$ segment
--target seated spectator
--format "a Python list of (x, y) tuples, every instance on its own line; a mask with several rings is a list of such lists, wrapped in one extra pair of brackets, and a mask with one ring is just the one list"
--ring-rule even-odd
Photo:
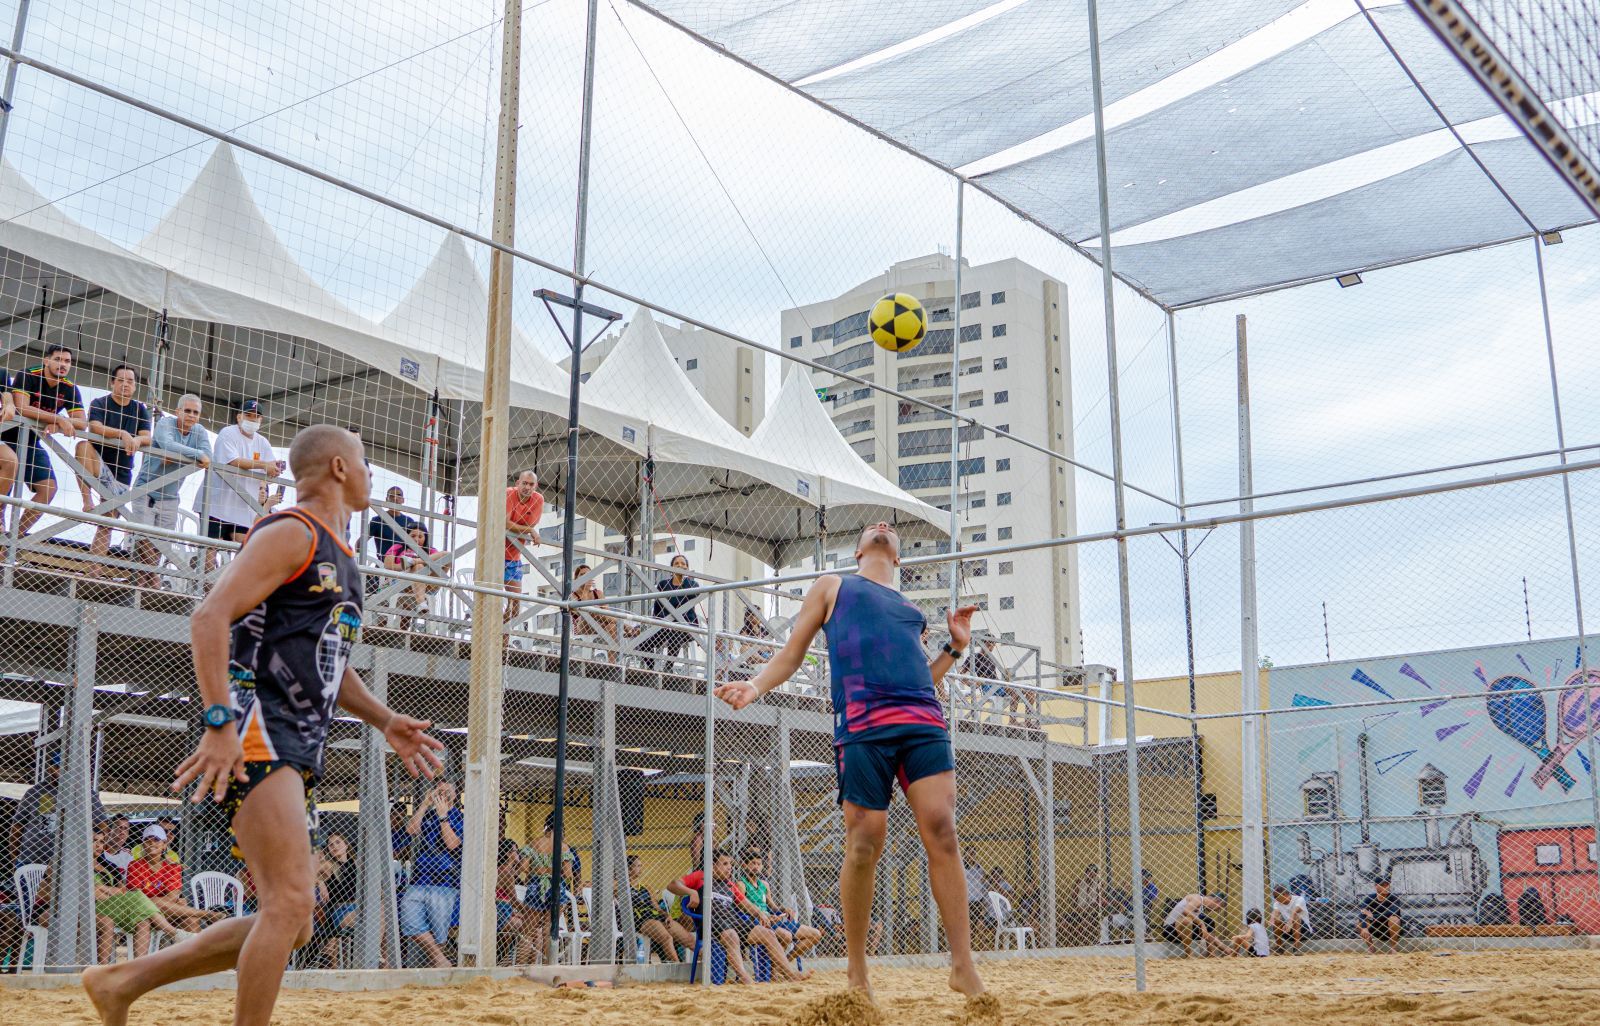
[[(610, 644), (605, 655), (609, 663), (617, 663), (617, 650), (616, 645), (618, 633), (616, 618), (602, 614), (599, 608), (579, 609), (570, 610), (574, 635), (603, 637), (609, 639)], [(592, 601), (606, 598), (597, 578), (575, 587), (571, 596), (574, 601)], [(579, 564), (574, 569), (573, 578), (576, 583), (590, 573), (592, 569), (586, 564)]]
[[(105, 965), (111, 961), (115, 938), (114, 931), (128, 932), (133, 935), (135, 956), (142, 955), (150, 949), (150, 931), (154, 929), (169, 934), (175, 942), (187, 939), (194, 933), (176, 927), (150, 897), (132, 885), (123, 885), (112, 871), (99, 864), (98, 857), (105, 852), (108, 831), (105, 824), (96, 824), (93, 836), (93, 852), (96, 859), (94, 894), (99, 931), (100, 962)], [(149, 830), (160, 829), (153, 826)]]
[(1142, 886), (1141, 888), (1144, 918), (1147, 925), (1152, 921), (1154, 911), (1159, 901), (1159, 889), (1150, 870), (1146, 867), (1141, 874)]
[(329, 833), (319, 851), (316, 890), (317, 911), (313, 937), (310, 943), (326, 964), (334, 968), (343, 968), (339, 956), (339, 938), (348, 935), (355, 925), (359, 892), (358, 869), (346, 838), (338, 833)]
[(802, 957), (815, 946), (822, 936), (821, 931), (811, 925), (800, 925), (798, 913), (793, 908), (781, 907), (771, 900), (769, 884), (763, 874), (764, 860), (760, 850), (752, 848), (744, 851), (743, 862), (737, 881), (751, 904), (767, 917), (766, 925), (772, 930), (781, 945), (796, 959)]
[(387, 491), (383, 506), (387, 508), (391, 518), (400, 529), (397, 533), (376, 510), (367, 525), (367, 536), (373, 548), (373, 556), (381, 562), (395, 545), (403, 544), (404, 536), (417, 521), (397, 508), (404, 505), (404, 493), (400, 487), (390, 487)]
[(1226, 940), (1216, 936), (1214, 920), (1206, 913), (1224, 908), (1225, 902), (1221, 895), (1190, 894), (1176, 902), (1163, 921), (1162, 934), (1169, 943), (1181, 946), (1185, 959), (1192, 954), (1191, 946), (1198, 941), (1201, 957), (1210, 954), (1225, 954), (1228, 949)]
[(131, 826), (129, 818), (122, 814), (116, 814), (107, 823), (107, 836), (105, 850), (98, 861), (114, 870), (119, 880), (125, 879), (128, 866), (132, 861), (134, 856), (128, 845)]
[(1377, 941), (1386, 941), (1392, 953), (1398, 953), (1398, 944), (1402, 931), (1401, 906), (1399, 899), (1391, 895), (1389, 879), (1380, 877), (1375, 883), (1375, 893), (1367, 898), (1359, 911), (1359, 933), (1370, 953), (1378, 953)]
[(1268, 932), (1263, 925), (1261, 912), (1257, 909), (1250, 909), (1246, 914), (1246, 930), (1230, 939), (1231, 954), (1235, 956), (1244, 955), (1252, 957), (1267, 957), (1270, 953)]
[(1304, 895), (1292, 895), (1286, 885), (1278, 884), (1273, 887), (1273, 904), (1270, 911), (1271, 930), (1281, 950), (1291, 953), (1299, 953), (1310, 930), (1309, 909)]
[[(60, 775), (62, 758), (60, 748), (52, 750), (46, 761), (44, 779), (28, 789), (13, 807), (8, 850), (14, 858), (13, 868), (30, 864), (48, 864), (52, 860), (58, 819), (57, 791)], [(107, 817), (97, 795), (91, 795), (94, 822), (102, 822)], [(9, 869), (4, 877), (10, 880)]]
[(665, 962), (674, 963), (679, 961), (677, 948), (693, 949), (694, 934), (676, 921), (669, 918), (651, 890), (642, 884), (642, 863), (638, 855), (629, 855), (628, 862), (632, 910), (636, 934), (646, 939)]
[[(124, 364), (113, 369), (110, 393), (90, 402), (87, 418), (87, 438), (76, 445), (75, 456), (103, 500), (110, 501), (120, 497), (131, 488), (135, 455), (152, 441), (152, 418), (148, 406), (133, 398), (139, 379), (135, 369)], [(90, 553), (101, 557), (108, 556), (111, 531), (106, 527), (96, 527)], [(80, 477), (79, 488), (84, 510), (91, 510), (94, 505), (89, 482)], [(91, 564), (88, 572), (96, 576), (107, 570), (103, 564)], [(120, 515), (115, 508), (105, 513), (112, 518)]]
[[(707, 942), (720, 942), (726, 951), (729, 968), (740, 981), (747, 984), (755, 982), (741, 955), (744, 944), (760, 945), (766, 948), (774, 966), (785, 978), (798, 981), (809, 978), (812, 971), (798, 972), (790, 963), (776, 936), (764, 921), (770, 919), (748, 901), (742, 888), (733, 878), (733, 860), (729, 852), (714, 852), (710, 892), (711, 906), (703, 915), (702, 932)], [(697, 870), (669, 884), (669, 890), (683, 898), (685, 907), (690, 910), (699, 910), (701, 893), (705, 883), (703, 871)]]
[[(167, 861), (181, 866), (181, 860), (177, 852), (177, 843), (180, 827), (178, 820), (170, 815), (166, 815), (156, 818), (154, 825), (162, 829), (166, 835), (165, 853), (164, 857)], [(131, 850), (132, 858), (136, 860), (146, 857), (143, 842), (142, 836), (140, 842), (135, 844)]]
[(1549, 919), (1543, 895), (1536, 886), (1528, 886), (1523, 889), (1516, 902), (1518, 924), (1527, 927), (1539, 927), (1549, 924)]
[(731, 664), (726, 674), (727, 680), (750, 680), (758, 672), (761, 665), (769, 661), (775, 651), (770, 632), (754, 609), (745, 608), (739, 634), (740, 638), (753, 639), (746, 641), (735, 641), (719, 638), (717, 644)]
[(192, 907), (182, 900), (183, 870), (181, 864), (168, 858), (168, 834), (160, 825), (152, 824), (143, 830), (140, 856), (130, 861), (126, 875), (127, 888), (145, 893), (164, 915), (192, 931), (198, 931), (208, 924), (226, 917), (230, 913), (222, 909), (200, 910)]
[[(384, 554), (384, 566), (389, 570), (421, 576), (448, 574), (450, 565), (448, 561), (435, 560), (439, 568), (437, 572), (424, 556), (437, 557), (441, 551), (430, 546), (430, 537), (425, 527), (415, 524), (408, 529), (408, 537), (402, 542), (397, 542)], [(410, 610), (420, 616), (425, 616), (429, 613), (428, 596), (437, 591), (439, 586), (408, 581), (405, 591), (398, 597), (397, 606), (409, 612), (399, 617), (398, 629), (407, 630), (411, 622)]]
[[(135, 489), (160, 481), (164, 482), (148, 493), (142, 502), (137, 500), (124, 509), (126, 518), (149, 526), (174, 531), (178, 529), (180, 495), (184, 474), (173, 476), (174, 472), (189, 467), (204, 469), (210, 466), (212, 449), (210, 436), (200, 422), (202, 408), (199, 396), (187, 394), (180, 398), (175, 416), (164, 416), (156, 423), (150, 447), (145, 450), (135, 482)], [(134, 547), (138, 562), (154, 565), (159, 561), (158, 552), (170, 550), (170, 543), (155, 543), (141, 538)], [(141, 587), (154, 588), (159, 584), (158, 574), (146, 572), (136, 576), (136, 581)]]
[(516, 887), (524, 861), (520, 849), (514, 840), (502, 838), (499, 845), (496, 882), (497, 940), (499, 944), (511, 943), (513, 950), (513, 965), (526, 965), (532, 962), (533, 948), (529, 916), (524, 902), (517, 897)]
[(1071, 942), (1075, 944), (1093, 943), (1098, 940), (1104, 903), (1103, 886), (1098, 874), (1098, 867), (1094, 864), (1088, 864), (1075, 885), (1071, 919), (1072, 933)]
[[(542, 834), (527, 851), (529, 876), (526, 901), (536, 961), (542, 961), (548, 954), (550, 931), (549, 905), (554, 884), (554, 812), (546, 817)], [(565, 855), (562, 859), (561, 885), (557, 903), (563, 908), (570, 908), (576, 860), (576, 854), (570, 846), (564, 845)]]
[(434, 968), (449, 968), (452, 964), (443, 952), (459, 910), (462, 846), (464, 818), (461, 810), (455, 807), (457, 795), (455, 784), (441, 779), (418, 806), (407, 824), (407, 831), (413, 839), (415, 852), (412, 876), (400, 902), (400, 934), (415, 941), (424, 950)]
[(391, 853), (394, 860), (404, 863), (410, 860), (412, 846), (412, 837), (407, 828), (409, 816), (403, 802), (396, 801), (391, 804), (390, 815), (391, 841)]
[[(15, 424), (0, 433), (0, 440), (20, 458), (22, 478), (32, 491), (32, 500), (46, 506), (54, 499), (57, 484), (49, 453), (42, 438), (57, 432), (72, 440), (87, 429), (86, 413), (79, 389), (69, 378), (73, 363), (73, 353), (59, 342), (46, 345), (44, 358), (40, 363), (18, 373), (10, 383), (16, 418), (30, 422), (27, 441), (22, 441), (22, 429)], [(37, 509), (21, 512), (18, 530), (19, 535), (26, 535), (42, 514)]]

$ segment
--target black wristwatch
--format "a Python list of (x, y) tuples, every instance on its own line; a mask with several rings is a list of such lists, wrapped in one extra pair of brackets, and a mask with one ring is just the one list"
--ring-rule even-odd
[(963, 651), (953, 647), (948, 640), (942, 646), (942, 652), (950, 657), (954, 660), (959, 661), (963, 655)]
[(203, 719), (207, 727), (219, 729), (234, 721), (236, 717), (233, 708), (226, 704), (212, 704), (206, 708), (203, 714)]

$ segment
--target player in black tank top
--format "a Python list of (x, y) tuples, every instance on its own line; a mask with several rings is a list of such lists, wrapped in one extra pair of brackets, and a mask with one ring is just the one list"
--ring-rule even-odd
[(195, 976), (237, 967), (236, 1026), (268, 1026), (288, 958), (312, 933), (311, 788), (321, 770), (324, 745), (335, 704), (383, 732), (386, 741), (411, 774), (433, 776), (443, 745), (425, 732), (431, 724), (394, 713), (373, 696), (347, 662), (361, 623), (362, 587), (352, 555), (335, 529), (367, 506), (370, 481), (359, 438), (341, 428), (317, 425), (299, 433), (288, 456), (300, 501), (296, 507), (260, 520), (191, 620), (193, 658), (206, 730), (194, 753), (178, 767), (172, 790), (180, 793), (193, 784), (196, 803), (208, 796), (223, 803), (257, 892), (258, 914), (219, 922), (192, 939), (123, 964), (89, 967), (82, 981), (105, 1026), (125, 1026), (130, 1003), (154, 988)]

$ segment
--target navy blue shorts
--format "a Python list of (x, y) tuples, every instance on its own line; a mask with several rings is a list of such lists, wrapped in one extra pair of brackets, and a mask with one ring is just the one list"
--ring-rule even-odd
[[(19, 476), (27, 485), (37, 487), (47, 480), (52, 482), (56, 480), (48, 450), (36, 434), (30, 436), (28, 444), (20, 447), (19, 455), (21, 464)], [(17, 439), (13, 438), (9, 443), (17, 449)]]
[(941, 728), (931, 727), (914, 732), (880, 738), (836, 744), (839, 799), (867, 809), (886, 810), (889, 806), (895, 782), (899, 782), (903, 791), (908, 793), (910, 785), (921, 779), (954, 770), (955, 763), (949, 734)]

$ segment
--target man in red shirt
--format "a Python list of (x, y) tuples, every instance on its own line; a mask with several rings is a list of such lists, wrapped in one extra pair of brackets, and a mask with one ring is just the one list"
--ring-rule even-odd
[[(772, 917), (764, 913), (750, 902), (742, 885), (733, 878), (733, 861), (730, 852), (718, 851), (713, 853), (708, 936), (720, 940), (726, 952), (729, 967), (740, 981), (748, 985), (754, 981), (742, 958), (742, 948), (745, 943), (766, 948), (773, 964), (788, 980), (798, 981), (808, 979), (812, 974), (812, 970), (797, 971), (788, 960), (785, 950), (770, 927)], [(669, 884), (668, 891), (682, 897), (685, 910), (698, 910), (704, 885), (704, 871), (696, 870)]]
[(129, 862), (126, 877), (127, 888), (144, 892), (164, 915), (184, 929), (197, 932), (228, 913), (223, 910), (202, 911), (189, 906), (182, 900), (183, 866), (167, 858), (168, 835), (161, 826), (153, 824), (144, 828), (141, 845), (142, 857)]
[[(532, 469), (519, 472), (512, 487), (507, 488), (507, 540), (505, 546), (504, 583), (508, 591), (521, 593), (525, 569), (521, 553), (514, 540), (520, 540), (532, 548), (539, 545), (538, 524), (544, 509), (544, 499), (538, 488), (538, 476)], [(507, 606), (504, 618), (508, 621), (517, 615), (521, 604), (513, 599)]]

